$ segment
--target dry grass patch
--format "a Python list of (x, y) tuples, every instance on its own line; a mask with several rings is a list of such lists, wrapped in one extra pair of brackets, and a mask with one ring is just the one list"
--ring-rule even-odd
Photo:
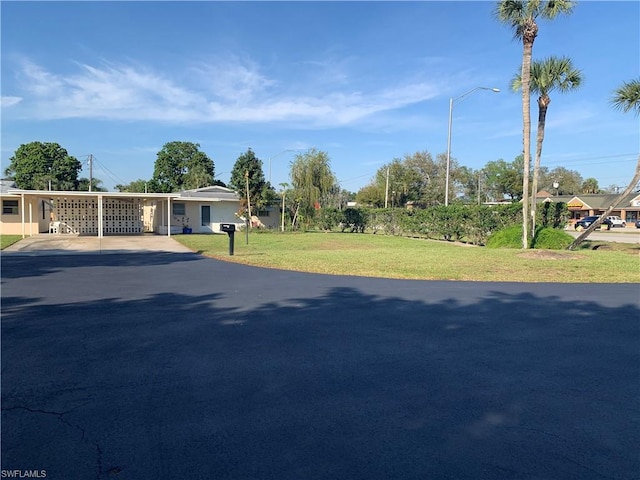
[(526, 252), (520, 253), (518, 256), (521, 258), (539, 260), (577, 260), (585, 258), (581, 255), (577, 255), (571, 252), (558, 251), (544, 250), (532, 250)]

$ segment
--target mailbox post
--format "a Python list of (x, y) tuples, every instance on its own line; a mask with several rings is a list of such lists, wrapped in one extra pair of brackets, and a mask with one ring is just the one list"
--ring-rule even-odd
[(229, 240), (229, 255), (232, 256), (234, 255), (234, 242), (235, 224), (223, 223), (220, 226), (222, 232), (226, 232), (228, 234)]

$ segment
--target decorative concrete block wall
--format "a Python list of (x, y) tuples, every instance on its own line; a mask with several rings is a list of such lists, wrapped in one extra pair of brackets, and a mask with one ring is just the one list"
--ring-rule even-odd
[[(55, 204), (55, 216), (60, 223), (61, 233), (73, 233), (83, 235), (98, 235), (98, 200), (93, 198), (72, 198), (57, 198)], [(135, 198), (131, 199), (117, 199), (105, 198), (103, 202), (103, 234), (132, 234), (143, 233), (144, 224), (143, 215), (143, 200)]]

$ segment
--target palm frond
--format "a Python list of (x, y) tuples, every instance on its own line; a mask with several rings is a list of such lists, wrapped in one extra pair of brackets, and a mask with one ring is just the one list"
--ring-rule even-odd
[(624, 82), (615, 92), (611, 101), (613, 106), (613, 107), (626, 113), (627, 112), (634, 110), (636, 116), (640, 114), (640, 78), (635, 79), (628, 82)]

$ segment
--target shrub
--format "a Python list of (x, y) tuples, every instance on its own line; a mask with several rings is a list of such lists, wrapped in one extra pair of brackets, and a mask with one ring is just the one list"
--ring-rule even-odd
[(363, 234), (367, 224), (368, 216), (368, 212), (362, 209), (352, 208), (348, 208), (344, 210), (340, 223), (341, 229), (343, 232), (348, 229), (353, 233), (358, 232)]
[(500, 230), (491, 235), (486, 242), (486, 247), (491, 248), (522, 248), (522, 226), (515, 225)]
[[(536, 230), (536, 233), (531, 243), (531, 248), (539, 249), (558, 250), (565, 249), (573, 241), (573, 237), (561, 230), (547, 227), (541, 227)], [(490, 236), (485, 245), (490, 248), (522, 248), (522, 228), (519, 224), (502, 229)]]
[(573, 237), (565, 232), (564, 231), (552, 228), (541, 228), (537, 230), (532, 242), (532, 248), (540, 249), (559, 250), (567, 248), (573, 242)]

